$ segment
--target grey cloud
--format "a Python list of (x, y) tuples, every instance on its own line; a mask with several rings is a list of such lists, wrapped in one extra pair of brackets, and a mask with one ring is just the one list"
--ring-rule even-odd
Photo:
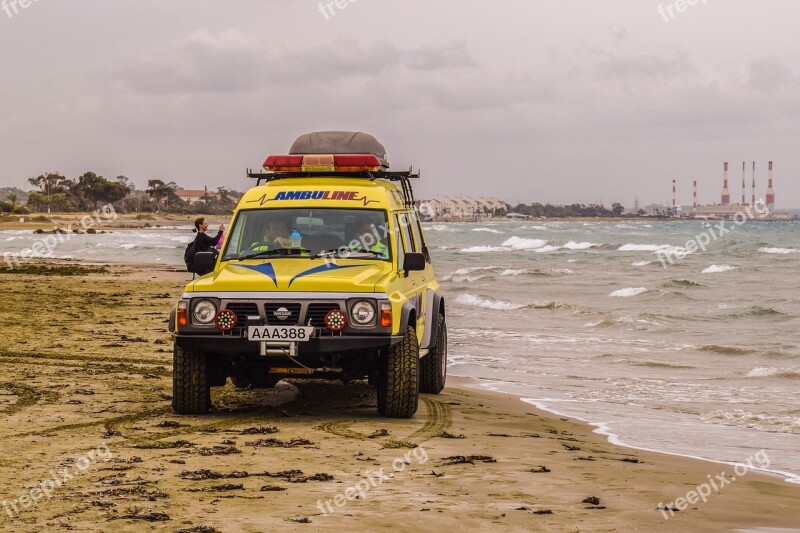
[(781, 62), (775, 59), (761, 59), (751, 63), (749, 67), (749, 76), (748, 87), (757, 91), (772, 90), (780, 88), (797, 79), (791, 75), (790, 70)]
[(599, 57), (596, 67), (596, 77), (605, 80), (621, 80), (625, 81), (638, 80), (664, 80), (683, 77), (696, 72), (685, 53), (677, 51), (672, 51), (661, 54), (651, 53), (625, 54), (603, 51), (598, 53)]
[(288, 47), (273, 43), (246, 38), (236, 29), (214, 35), (205, 30), (201, 30), (158, 51), (148, 52), (126, 62), (117, 70), (117, 81), (141, 93), (222, 93), (248, 91), (278, 85), (327, 84), (356, 76), (373, 77), (397, 69), (416, 71), (444, 70), (476, 66), (464, 43), (403, 49), (384, 43), (371, 44), (348, 38), (333, 41), (326, 45)]

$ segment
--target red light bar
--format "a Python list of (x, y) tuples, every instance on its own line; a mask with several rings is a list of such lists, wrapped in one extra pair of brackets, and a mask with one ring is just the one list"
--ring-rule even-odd
[(263, 168), (268, 171), (275, 171), (298, 172), (302, 171), (303, 155), (271, 155), (264, 161)]
[(382, 167), (381, 163), (377, 156), (369, 154), (310, 154), (306, 155), (271, 155), (264, 161), (263, 168), (268, 171), (289, 172), (354, 172), (379, 171)]
[(381, 164), (378, 158), (374, 155), (346, 154), (348, 155), (334, 155), (334, 164), (337, 171), (344, 172), (377, 171), (381, 169)]

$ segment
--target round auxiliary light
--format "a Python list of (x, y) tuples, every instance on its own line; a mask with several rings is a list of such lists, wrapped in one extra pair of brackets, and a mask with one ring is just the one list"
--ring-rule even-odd
[(363, 300), (354, 304), (351, 310), (351, 317), (354, 322), (359, 325), (366, 325), (372, 322), (375, 317), (375, 308), (368, 302)]
[(323, 320), (326, 326), (332, 331), (336, 332), (340, 331), (344, 329), (347, 323), (347, 317), (344, 312), (338, 309), (333, 309), (326, 314)]
[(195, 323), (204, 325), (211, 324), (214, 320), (217, 309), (214, 303), (208, 300), (201, 300), (194, 305), (193, 310), (193, 318)]
[(228, 309), (224, 309), (218, 313), (215, 319), (215, 323), (218, 329), (225, 331), (230, 331), (236, 326), (238, 322), (238, 318), (234, 312)]

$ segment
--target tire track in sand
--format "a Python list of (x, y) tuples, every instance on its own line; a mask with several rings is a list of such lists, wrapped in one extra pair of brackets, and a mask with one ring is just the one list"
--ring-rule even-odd
[(452, 423), (452, 412), (450, 406), (432, 396), (422, 396), (421, 394), (420, 399), (425, 406), (427, 411), (425, 424), (406, 438), (406, 440), (419, 443), (428, 441), (433, 438), (441, 436), (444, 431), (451, 427)]

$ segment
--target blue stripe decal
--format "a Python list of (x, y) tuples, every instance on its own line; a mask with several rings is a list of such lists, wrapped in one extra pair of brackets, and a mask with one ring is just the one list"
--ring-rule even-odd
[(259, 265), (234, 265), (239, 267), (249, 269), (254, 271), (265, 275), (270, 278), (277, 287), (277, 281), (275, 272), (273, 267), (271, 263), (267, 262)]
[(341, 266), (333, 264), (328, 263), (310, 269), (300, 273), (293, 277), (288, 284), (289, 288), (293, 282), (297, 279), (303, 277), (313, 274), (325, 271), (331, 271), (341, 269), (369, 266), (370, 265), (351, 265)]

